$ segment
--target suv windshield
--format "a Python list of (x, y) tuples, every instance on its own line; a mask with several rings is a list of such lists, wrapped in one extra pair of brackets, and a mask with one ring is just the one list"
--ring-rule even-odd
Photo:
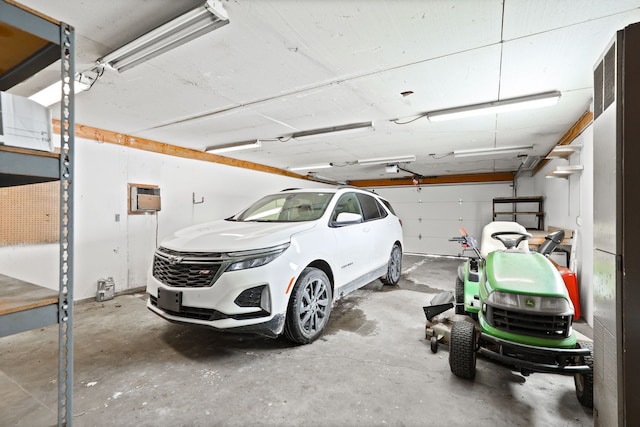
[(319, 219), (324, 213), (334, 193), (320, 192), (287, 192), (266, 196), (261, 199), (239, 214), (229, 219), (236, 221), (283, 222), (292, 222), (311, 221)]

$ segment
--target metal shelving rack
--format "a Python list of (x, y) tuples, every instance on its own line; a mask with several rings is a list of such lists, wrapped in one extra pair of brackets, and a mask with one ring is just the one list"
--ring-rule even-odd
[[(1, 316), (3, 336), (55, 323), (59, 324), (58, 403), (58, 426), (72, 426), (73, 366), (73, 203), (74, 181), (73, 171), (74, 157), (74, 100), (75, 50), (74, 27), (54, 20), (11, 1), (0, 0), (0, 29), (11, 38), (10, 48), (0, 52), (0, 62), (4, 71), (0, 76), (0, 90), (5, 91), (32, 76), (60, 59), (63, 87), (60, 118), (60, 128), (61, 146), (59, 155), (34, 150), (3, 147), (0, 153), (0, 186), (10, 186), (60, 180), (60, 280), (57, 299), (49, 300), (41, 305), (33, 305)], [(35, 46), (30, 51), (23, 46)], [(35, 43), (24, 43), (25, 39)]]
[[(544, 209), (543, 205), (544, 199), (540, 196), (527, 196), (523, 197), (502, 197), (493, 199), (493, 221), (505, 220), (504, 216), (510, 217), (510, 221), (517, 221), (518, 216), (525, 216), (534, 217), (536, 225), (533, 229), (540, 230), (544, 230)], [(536, 206), (533, 211), (530, 207), (526, 210), (517, 210), (517, 204), (525, 204), (525, 206), (531, 206), (532, 204)], [(511, 204), (511, 209), (506, 211), (497, 209), (498, 206), (503, 204)]]

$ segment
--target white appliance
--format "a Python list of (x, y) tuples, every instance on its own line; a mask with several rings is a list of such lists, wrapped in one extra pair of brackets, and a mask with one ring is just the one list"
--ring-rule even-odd
[(4, 92), (0, 92), (0, 145), (12, 146), (53, 152), (51, 111), (47, 108), (27, 98)]

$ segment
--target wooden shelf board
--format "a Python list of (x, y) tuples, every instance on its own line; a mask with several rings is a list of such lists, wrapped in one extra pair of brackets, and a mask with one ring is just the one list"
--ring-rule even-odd
[(57, 292), (40, 286), (4, 275), (0, 273), (0, 315), (8, 314), (44, 306), (58, 303), (59, 297)]

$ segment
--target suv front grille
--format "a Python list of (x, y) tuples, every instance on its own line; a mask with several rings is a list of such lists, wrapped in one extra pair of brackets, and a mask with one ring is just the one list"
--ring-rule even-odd
[(569, 336), (571, 331), (572, 315), (553, 315), (534, 313), (528, 313), (520, 311), (509, 310), (488, 305), (485, 316), (490, 325), (498, 329), (513, 333), (531, 336), (549, 338), (565, 338)]
[(211, 286), (217, 277), (222, 265), (223, 260), (220, 253), (194, 252), (180, 252), (161, 247), (155, 252), (153, 264), (153, 276), (162, 283), (168, 286), (175, 287), (206, 287)]

